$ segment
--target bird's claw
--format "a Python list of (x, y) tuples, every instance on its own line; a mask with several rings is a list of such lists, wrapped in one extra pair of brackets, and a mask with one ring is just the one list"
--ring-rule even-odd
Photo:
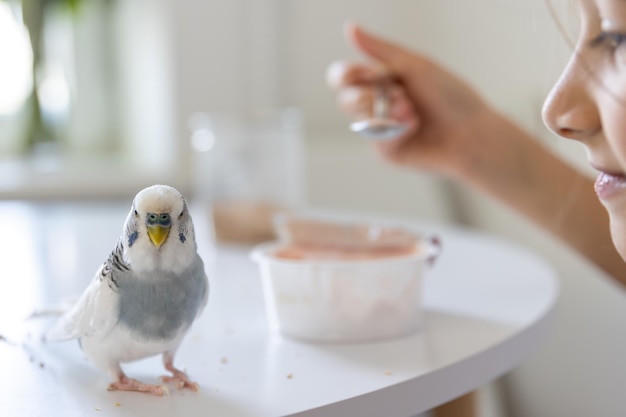
[(161, 380), (166, 383), (171, 383), (175, 385), (178, 390), (187, 389), (196, 392), (199, 390), (199, 384), (190, 380), (186, 375), (182, 374), (176, 374), (172, 376), (162, 376)]
[(149, 393), (153, 395), (161, 397), (165, 395), (169, 395), (169, 391), (167, 387), (160, 385), (155, 385), (143, 383), (139, 381), (129, 378), (125, 378), (121, 380), (116, 382), (112, 382), (108, 387), (108, 391), (133, 391), (140, 392)]

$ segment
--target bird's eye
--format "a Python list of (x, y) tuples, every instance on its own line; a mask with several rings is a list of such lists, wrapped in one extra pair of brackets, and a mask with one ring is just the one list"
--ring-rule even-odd
[(134, 215), (137, 216), (138, 216), (138, 211), (136, 210), (134, 210)]
[(185, 210), (181, 211), (180, 215), (177, 217), (181, 218), (183, 216), (184, 212), (184, 211)]

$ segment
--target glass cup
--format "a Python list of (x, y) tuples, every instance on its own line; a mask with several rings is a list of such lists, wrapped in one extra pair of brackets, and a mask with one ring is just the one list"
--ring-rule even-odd
[(196, 113), (190, 117), (191, 147), (193, 154), (193, 198), (210, 209), (216, 240), (240, 243), (256, 243), (274, 238), (272, 219), (277, 212), (288, 210), (303, 203), (304, 197), (304, 151), (303, 114), (298, 108), (266, 109), (242, 114), (222, 113)]

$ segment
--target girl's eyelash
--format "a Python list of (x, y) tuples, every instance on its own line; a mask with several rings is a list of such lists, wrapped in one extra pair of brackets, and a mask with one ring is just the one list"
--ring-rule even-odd
[(626, 33), (610, 32), (601, 32), (598, 36), (591, 40), (590, 45), (592, 47), (603, 45), (607, 46), (613, 49), (617, 48), (626, 42)]

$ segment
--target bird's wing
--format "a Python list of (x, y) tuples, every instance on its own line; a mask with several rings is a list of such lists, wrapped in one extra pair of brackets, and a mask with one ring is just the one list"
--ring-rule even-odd
[(127, 265), (119, 262), (121, 258), (116, 257), (117, 252), (122, 253), (119, 245), (107, 261), (100, 267), (95, 277), (74, 306), (60, 317), (56, 324), (46, 333), (46, 339), (50, 341), (64, 341), (92, 335), (96, 333), (106, 334), (118, 320), (116, 311), (119, 300), (117, 289), (117, 280), (123, 275), (131, 271)]
[(202, 277), (202, 292), (203, 290), (202, 300), (195, 317), (194, 320), (198, 319), (201, 314), (205, 308), (208, 302), (209, 296), (209, 282), (208, 278), (204, 269), (204, 265), (201, 258), (198, 255), (196, 262), (199, 263), (199, 267), (200, 273)]

